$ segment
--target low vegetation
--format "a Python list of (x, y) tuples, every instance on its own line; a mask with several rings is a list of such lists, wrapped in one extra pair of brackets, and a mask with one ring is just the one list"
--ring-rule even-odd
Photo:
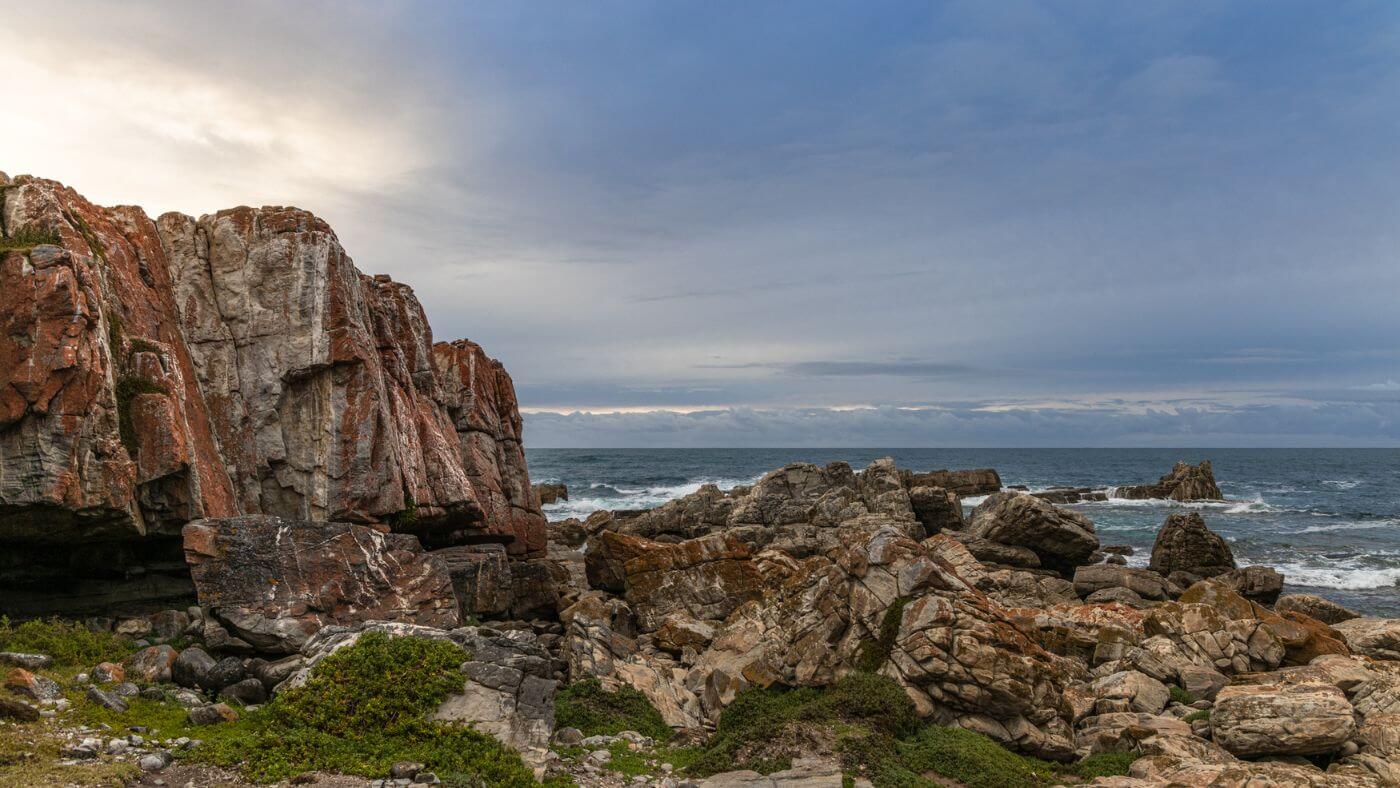
[(70, 668), (89, 667), (103, 661), (120, 661), (132, 652), (131, 642), (108, 632), (93, 632), (77, 622), (55, 618), (30, 620), (15, 625), (6, 617), (0, 616), (0, 651), (8, 651), (45, 654), (54, 658), (56, 668)]
[(1170, 700), (1188, 706), (1198, 701), (1195, 694), (1179, 686), (1171, 686), (1169, 689)]
[(137, 436), (131, 411), (133, 399), (140, 394), (156, 393), (163, 394), (168, 393), (162, 385), (154, 381), (134, 375), (120, 377), (116, 384), (116, 396), (118, 412), (118, 424), (120, 440), (128, 453), (134, 456), (137, 449)]
[(856, 659), (857, 669), (867, 672), (877, 672), (890, 658), (900, 627), (904, 608), (909, 600), (905, 598), (899, 598), (888, 607), (882, 617), (880, 630), (876, 639), (868, 640), (862, 644)]
[(15, 251), (27, 251), (38, 245), (58, 245), (61, 241), (56, 233), (28, 229), (24, 229), (0, 238), (0, 252)]
[(660, 714), (644, 695), (631, 687), (623, 686), (614, 691), (605, 689), (597, 679), (588, 679), (570, 684), (558, 692), (555, 699), (556, 728), (571, 727), (579, 729), (585, 737), (600, 735), (614, 735), (627, 730), (636, 731), (661, 743), (671, 739), (672, 731)]

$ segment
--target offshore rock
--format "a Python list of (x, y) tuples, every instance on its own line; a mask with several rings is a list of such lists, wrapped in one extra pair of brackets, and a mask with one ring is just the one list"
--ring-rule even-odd
[(1148, 568), (1167, 577), (1173, 572), (1184, 571), (1203, 578), (1212, 577), (1232, 571), (1237, 565), (1228, 543), (1220, 536), (1207, 528), (1203, 519), (1197, 512), (1169, 515), (1156, 536)]
[(372, 620), (389, 620), (443, 628), (456, 626), (460, 616), (449, 573), (442, 563), (423, 551), (417, 539), (409, 535), (385, 533), (363, 526), (342, 523), (298, 522), (264, 515), (195, 521), (184, 528), (185, 551), (201, 601), (236, 636), (267, 652), (295, 653), (321, 626)]
[(911, 486), (926, 486), (943, 488), (961, 497), (971, 497), (989, 495), (999, 492), (1002, 488), (1002, 483), (997, 470), (986, 468), (966, 470), (938, 470), (929, 472), (912, 474), (910, 478)]
[(1132, 499), (1168, 499), (1182, 501), (1205, 500), (1223, 500), (1223, 496), (1214, 478), (1210, 460), (1204, 460), (1195, 467), (1182, 461), (1177, 462), (1169, 473), (1161, 477), (1156, 484), (1129, 486), (1116, 488), (1117, 497)]

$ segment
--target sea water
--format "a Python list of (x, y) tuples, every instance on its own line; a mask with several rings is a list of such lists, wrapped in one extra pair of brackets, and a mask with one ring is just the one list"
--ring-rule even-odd
[[(533, 481), (565, 482), (571, 500), (544, 507), (550, 520), (584, 516), (598, 509), (648, 509), (712, 483), (724, 488), (755, 482), (766, 472), (797, 460), (821, 464), (841, 459), (859, 470), (876, 458), (893, 457), (900, 467), (917, 471), (990, 467), (998, 470), (1004, 485), (1024, 485), (1034, 491), (1053, 486), (1097, 488), (1154, 482), (1176, 462), (1210, 459), (1225, 502), (1130, 501), (1121, 499), (1072, 505), (1095, 522), (1101, 544), (1127, 544), (1136, 549), (1128, 564), (1146, 565), (1155, 535), (1169, 513), (1198, 510), (1210, 528), (1228, 539), (1239, 565), (1265, 564), (1285, 575), (1285, 592), (1315, 593), (1371, 615), (1400, 616), (1400, 449), (604, 449), (531, 449), (526, 452)], [(980, 499), (965, 499), (969, 511)]]

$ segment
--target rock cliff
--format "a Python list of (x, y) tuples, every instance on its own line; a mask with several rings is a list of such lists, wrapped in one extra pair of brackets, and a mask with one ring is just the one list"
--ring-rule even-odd
[(514, 558), (538, 558), (544, 553), (544, 521), (526, 471), (513, 383), (503, 367), (471, 342), (435, 343), (425, 315), (409, 286), (359, 273), (327, 223), (295, 207), (235, 208), (197, 219), (172, 212), (154, 221), (136, 206), (100, 207), (56, 181), (0, 175), (0, 546), (0, 611), (19, 614), (100, 608), (193, 595), (181, 552), (180, 528), (192, 519), (252, 514), (369, 524), (418, 535), (427, 546), (500, 542)]

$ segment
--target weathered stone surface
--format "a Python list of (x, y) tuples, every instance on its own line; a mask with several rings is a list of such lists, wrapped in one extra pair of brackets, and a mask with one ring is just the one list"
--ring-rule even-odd
[(961, 497), (971, 497), (989, 495), (999, 492), (1003, 486), (997, 470), (987, 468), (985, 469), (953, 470), (938, 470), (911, 474), (910, 483), (912, 487), (925, 486), (942, 488)]
[(294, 652), (318, 629), (327, 624), (347, 624), (369, 620), (390, 620), (444, 627), (455, 626), (460, 617), (450, 577), (441, 562), (424, 553), (416, 538), (349, 524), (298, 522), (263, 515), (195, 521), (184, 528), (185, 552), (202, 602), (234, 633), (263, 650)]
[(126, 674), (132, 680), (147, 684), (168, 682), (172, 680), (172, 666), (179, 655), (172, 646), (162, 644), (146, 648), (131, 655), (123, 663)]
[(1177, 462), (1169, 473), (1161, 477), (1156, 484), (1118, 487), (1115, 494), (1119, 497), (1131, 499), (1169, 499), (1181, 501), (1202, 500), (1222, 500), (1223, 496), (1214, 478), (1210, 460), (1205, 460), (1194, 466), (1181, 461)]
[(448, 573), (459, 604), (460, 614), (463, 620), (469, 617), (492, 618), (503, 616), (510, 611), (513, 594), (513, 580), (505, 546), (500, 544), (480, 544), (450, 547), (432, 551), (430, 555), (442, 562)]
[(544, 557), (545, 524), (526, 472), (514, 386), (505, 370), (471, 342), (435, 343), (421, 307), (408, 286), (359, 274), (326, 223), (295, 208), (238, 208), (199, 218), (170, 213), (153, 222), (135, 207), (98, 208), (61, 184), (23, 176), (0, 190), (0, 224), (8, 232), (47, 235), (52, 243), (0, 253), (0, 536), (0, 612), (23, 615), (190, 601), (195, 593), (180, 555), (180, 528), (190, 520), (252, 514), (376, 524), (421, 535), (434, 546), (495, 541), (519, 558)]
[(11, 692), (35, 701), (54, 700), (62, 697), (62, 689), (56, 682), (42, 675), (33, 673), (23, 668), (16, 667), (10, 670), (6, 677), (5, 684), (5, 689)]
[(1092, 754), (1111, 752), (1133, 752), (1141, 750), (1143, 741), (1160, 736), (1191, 736), (1191, 726), (1174, 717), (1125, 711), (1105, 713), (1085, 718), (1080, 724), (1080, 728), (1076, 735), (1077, 745)]
[(1197, 512), (1169, 515), (1156, 536), (1148, 568), (1164, 576), (1168, 576), (1174, 571), (1185, 571), (1204, 578), (1226, 573), (1236, 568), (1236, 563), (1228, 543), (1220, 536), (1207, 528), (1203, 519)]
[(1120, 700), (1127, 703), (1129, 711), (1154, 715), (1162, 712), (1170, 698), (1169, 689), (1161, 682), (1134, 669), (1111, 674), (1093, 682), (1091, 690), (1097, 699), (1115, 701)]
[(171, 680), (180, 687), (216, 690), (208, 678), (217, 663), (209, 654), (199, 647), (190, 647), (181, 652), (171, 664)]
[(1336, 624), (1350, 619), (1359, 618), (1360, 614), (1334, 602), (1312, 594), (1290, 594), (1279, 597), (1274, 606), (1275, 611), (1281, 614), (1288, 612), (1296, 612), (1304, 614), (1325, 624)]
[(684, 654), (687, 650), (696, 653), (704, 650), (714, 638), (716, 628), (708, 623), (683, 615), (673, 615), (666, 618), (653, 635), (657, 647), (676, 656)]
[(717, 533), (674, 544), (652, 543), (641, 553), (624, 564), (625, 598), (636, 614), (642, 630), (650, 632), (660, 627), (669, 615), (683, 613), (698, 619), (723, 619), (741, 604), (756, 597), (761, 592), (762, 578), (747, 546), (738, 540)]
[(542, 506), (562, 501), (569, 501), (569, 495), (567, 486), (562, 483), (540, 483), (532, 486)]
[(589, 548), (585, 556), (585, 566), (588, 583), (591, 588), (621, 594), (626, 588), (624, 566), (630, 560), (641, 555), (657, 543), (639, 536), (606, 530), (599, 533), (589, 541)]
[(1342, 692), (1331, 684), (1246, 685), (1225, 687), (1217, 696), (1211, 718), (1213, 739), (1236, 756), (1249, 757), (1277, 754), (1292, 755), (1314, 755), (1333, 752), (1351, 738), (1356, 729), (1352, 707)]
[(53, 658), (47, 655), (18, 652), (0, 652), (0, 665), (22, 667), (31, 670), (37, 670), (51, 667), (53, 663)]
[(1059, 509), (1044, 501), (1024, 493), (1007, 492), (991, 495), (972, 512), (967, 528), (971, 533), (990, 541), (1027, 548), (1035, 553), (1043, 565), (1067, 576), (1073, 574), (1075, 568), (1085, 563), (1098, 544), (1092, 521), (1077, 512)]
[(943, 532), (960, 531), (965, 525), (961, 504), (957, 494), (939, 487), (927, 486), (912, 486), (909, 490), (910, 503), (915, 516), (924, 527), (925, 536)]
[(192, 725), (205, 726), (237, 721), (239, 717), (239, 713), (226, 704), (221, 702), (219, 703), (207, 704), (191, 708), (188, 712), (188, 720)]
[(1357, 652), (1376, 659), (1393, 660), (1400, 660), (1400, 619), (1387, 619), (1368, 617), (1362, 617), (1337, 622), (1333, 625), (1335, 630), (1341, 633), (1349, 647)]
[(1220, 576), (1220, 580), (1246, 598), (1264, 605), (1272, 605), (1279, 597), (1283, 583), (1283, 575), (1271, 567), (1259, 566), (1250, 566), (1236, 569)]
[(1078, 567), (1074, 573), (1074, 586), (1077, 593), (1084, 597), (1105, 589), (1120, 588), (1129, 589), (1144, 599), (1160, 601), (1175, 598), (1182, 593), (1181, 589), (1151, 570), (1108, 564), (1096, 564)]

